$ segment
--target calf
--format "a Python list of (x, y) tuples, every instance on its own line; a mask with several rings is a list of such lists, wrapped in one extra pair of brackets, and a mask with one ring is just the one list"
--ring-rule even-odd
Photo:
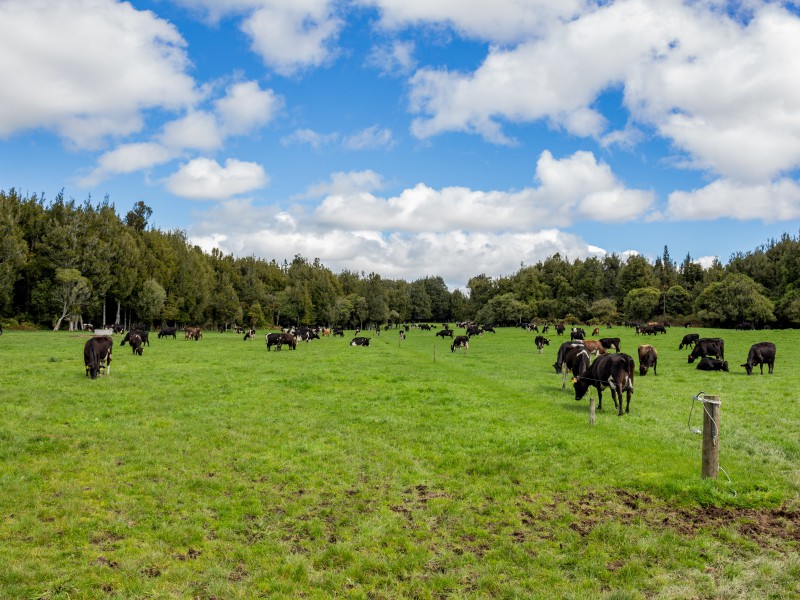
[(685, 347), (693, 347), (699, 339), (699, 334), (694, 333), (684, 335), (682, 340), (679, 346), (679, 351)]
[(469, 347), (469, 336), (456, 336), (451, 346), (451, 352), (455, 352), (456, 348), (463, 348), (466, 353)]
[(620, 338), (602, 338), (599, 340), (603, 348), (609, 350), (613, 347), (616, 352), (620, 352)]
[(772, 375), (776, 351), (776, 347), (774, 343), (768, 342), (761, 342), (751, 345), (746, 362), (747, 363), (740, 365), (745, 368), (748, 376), (752, 374), (753, 366), (759, 365), (762, 376), (764, 363), (768, 365), (768, 373)]
[(657, 375), (657, 366), (658, 354), (655, 348), (650, 345), (641, 345), (638, 347), (639, 367), (640, 376), (645, 376), (647, 373), (649, 368), (652, 367), (655, 375)]
[(724, 360), (724, 341), (720, 338), (702, 338), (697, 341), (692, 351), (688, 357), (688, 363), (693, 363), (698, 358), (708, 356), (713, 356), (718, 359)]
[(350, 344), (351, 346), (356, 347), (369, 347), (370, 343), (370, 338), (364, 337), (354, 337)]
[(130, 341), (130, 337), (133, 335), (138, 335), (142, 346), (145, 344), (149, 346), (149, 332), (141, 330), (132, 329), (126, 333), (121, 342), (120, 345), (125, 345), (125, 343)]
[(729, 371), (728, 362), (724, 360), (715, 359), (704, 355), (698, 363), (696, 368), (699, 370), (710, 371)]
[(607, 387), (611, 387), (611, 395), (620, 416), (622, 416), (622, 391), (626, 392), (626, 403), (625, 412), (629, 413), (631, 394), (633, 393), (634, 373), (635, 366), (632, 356), (623, 353), (609, 354), (598, 357), (585, 373), (573, 379), (576, 400), (582, 400), (590, 386), (594, 386), (598, 393), (598, 410), (602, 409), (602, 390)]
[(84, 356), (86, 372), (86, 376), (92, 379), (96, 379), (101, 369), (105, 369), (105, 374), (110, 376), (110, 364), (112, 359), (113, 339), (109, 336), (96, 336), (87, 340), (84, 346)]

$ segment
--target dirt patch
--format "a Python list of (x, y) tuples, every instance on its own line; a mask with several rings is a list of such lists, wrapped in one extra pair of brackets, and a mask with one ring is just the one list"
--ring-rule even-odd
[[(583, 537), (588, 535), (600, 524), (611, 520), (624, 525), (641, 522), (651, 527), (668, 527), (685, 536), (692, 537), (700, 533), (716, 535), (722, 529), (732, 530), (766, 548), (788, 542), (800, 543), (800, 510), (783, 507), (768, 509), (758, 509), (723, 507), (670, 507), (660, 500), (643, 493), (617, 489), (607, 493), (588, 491), (575, 498), (561, 496), (537, 510), (521, 507), (520, 522), (540, 538), (547, 538), (552, 521), (560, 518), (566, 512), (576, 517), (568, 527)], [(520, 541), (520, 531), (515, 531), (512, 535), (515, 541)]]

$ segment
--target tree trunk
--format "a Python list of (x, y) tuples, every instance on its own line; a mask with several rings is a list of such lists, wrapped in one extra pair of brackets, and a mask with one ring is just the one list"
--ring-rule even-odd
[(121, 304), (119, 300), (117, 298), (117, 309), (116, 313), (115, 324), (120, 324), (120, 318)]

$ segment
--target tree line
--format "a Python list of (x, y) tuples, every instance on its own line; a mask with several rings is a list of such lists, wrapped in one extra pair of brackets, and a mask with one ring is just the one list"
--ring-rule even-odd
[(448, 289), (441, 276), (431, 275), (410, 282), (346, 270), (336, 274), (319, 261), (296, 255), (289, 263), (252, 256), (238, 257), (214, 249), (210, 253), (191, 243), (183, 230), (163, 231), (148, 224), (153, 210), (140, 200), (122, 217), (107, 197), (101, 202), (66, 200), (61, 192), (52, 202), (36, 195), (24, 197), (14, 189), (0, 192), (0, 316), (6, 324), (72, 329), (87, 321), (94, 324), (142, 322), (179, 324), (280, 326), (290, 324), (360, 326), (405, 322), (448, 322), (470, 320), (507, 326), (535, 320), (598, 323), (660, 319), (728, 327), (746, 320), (756, 324), (800, 325), (800, 239), (785, 234), (749, 252), (735, 253), (724, 267), (718, 260), (705, 269), (688, 254), (679, 264), (671, 259), (668, 248), (652, 263), (638, 254), (624, 258), (616, 254), (571, 260), (558, 254), (506, 276), (475, 275), (468, 280), (465, 291)]

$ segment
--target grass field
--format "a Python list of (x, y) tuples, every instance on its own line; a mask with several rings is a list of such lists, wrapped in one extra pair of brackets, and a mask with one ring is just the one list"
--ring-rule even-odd
[[(630, 415), (618, 417), (607, 391), (595, 427), (588, 427), (588, 401), (576, 402), (552, 368), (559, 337), (539, 355), (528, 332), (509, 328), (472, 340), (468, 353), (450, 353), (448, 342), (414, 329), (402, 343), (395, 332), (383, 332), (370, 348), (351, 348), (347, 338), (315, 340), (292, 351), (266, 352), (262, 330), (255, 341), (243, 342), (240, 335), (207, 333), (200, 342), (154, 338), (139, 358), (116, 343), (110, 376), (93, 381), (84, 378), (82, 333), (4, 331), (0, 348), (0, 598), (250, 598), (259, 597), (450, 598), (790, 598), (800, 596), (800, 398), (797, 373), (800, 336), (796, 331), (744, 332), (692, 329), (704, 336), (724, 337), (731, 373), (697, 372), (677, 347), (685, 329), (645, 339), (622, 327), (601, 334), (622, 338), (622, 350), (635, 356), (638, 343), (652, 343), (659, 351), (658, 376), (637, 377)], [(722, 396), (720, 464), (727, 473), (716, 481), (700, 479), (700, 439), (688, 426), (693, 396), (701, 391)], [(746, 376), (740, 365), (756, 341), (774, 341), (778, 348), (775, 374)], [(697, 404), (690, 425), (700, 428), (703, 419)]]

